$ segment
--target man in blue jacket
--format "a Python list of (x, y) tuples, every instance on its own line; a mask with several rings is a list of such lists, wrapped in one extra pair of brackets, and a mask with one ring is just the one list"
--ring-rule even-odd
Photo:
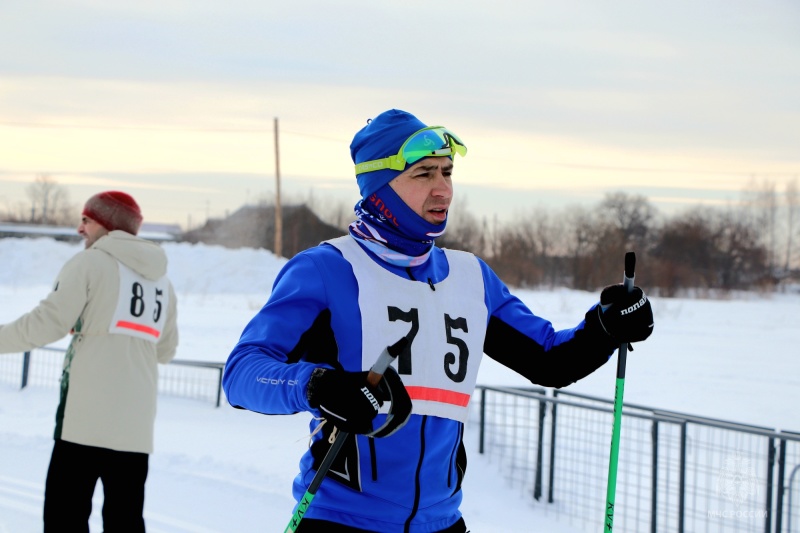
[[(483, 353), (541, 386), (562, 387), (581, 379), (606, 363), (620, 343), (645, 340), (652, 332), (653, 316), (649, 301), (637, 286), (630, 294), (620, 285), (609, 286), (576, 327), (556, 332), (550, 322), (533, 314), (483, 261), (471, 254), (438, 248), (434, 243), (444, 232), (453, 193), (452, 175), (454, 154), (466, 155), (466, 145), (445, 127), (429, 127), (407, 112), (391, 109), (377, 116), (356, 133), (350, 147), (361, 195), (348, 235), (301, 252), (288, 262), (278, 276), (268, 302), (248, 324), (227, 362), (223, 384), (230, 404), (263, 414), (311, 413), (312, 445), (301, 459), (299, 475), (294, 479), (293, 494), (299, 502), (339, 431), (348, 432), (344, 444), (298, 528), (298, 532), (463, 533), (468, 530), (459, 510), (466, 457), (462, 437)], [(365, 377), (380, 353), (401, 339), (407, 340), (395, 364), (377, 387), (369, 384)], [(619, 313), (639, 303), (633, 312)]]

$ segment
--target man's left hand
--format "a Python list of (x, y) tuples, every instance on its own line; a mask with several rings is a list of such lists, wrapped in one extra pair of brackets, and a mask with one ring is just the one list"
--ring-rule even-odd
[(600, 304), (597, 309), (599, 319), (607, 334), (618, 342), (636, 342), (645, 340), (651, 335), (654, 327), (653, 313), (650, 302), (640, 287), (635, 287), (629, 293), (622, 283), (605, 287), (601, 293)]

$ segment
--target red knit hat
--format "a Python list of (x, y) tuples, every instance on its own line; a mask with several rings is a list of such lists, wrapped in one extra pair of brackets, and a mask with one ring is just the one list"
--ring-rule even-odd
[(141, 225), (143, 219), (138, 204), (130, 195), (119, 191), (105, 191), (97, 194), (88, 199), (83, 210), (83, 215), (91, 218), (110, 231), (121, 230), (136, 235)]

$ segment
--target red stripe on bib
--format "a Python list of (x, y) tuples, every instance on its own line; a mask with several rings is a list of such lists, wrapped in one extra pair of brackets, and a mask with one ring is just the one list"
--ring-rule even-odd
[(138, 324), (131, 322), (121, 320), (117, 322), (116, 327), (121, 328), (129, 329), (141, 332), (146, 334), (151, 335), (157, 338), (160, 336), (160, 332), (156, 329), (146, 326)]
[(406, 389), (409, 395), (412, 400), (420, 400), (451, 404), (463, 407), (467, 406), (470, 400), (470, 395), (463, 393), (456, 392), (443, 389), (417, 386), (407, 386)]

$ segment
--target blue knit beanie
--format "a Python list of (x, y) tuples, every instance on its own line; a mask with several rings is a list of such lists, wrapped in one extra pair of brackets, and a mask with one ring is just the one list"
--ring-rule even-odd
[[(382, 113), (367, 123), (361, 130), (356, 133), (350, 146), (352, 160), (355, 164), (385, 158), (396, 154), (404, 142), (414, 133), (428, 126), (411, 114), (400, 110), (392, 109)], [(360, 174), (356, 177), (362, 198), (366, 198), (403, 172), (390, 169), (384, 169)]]

